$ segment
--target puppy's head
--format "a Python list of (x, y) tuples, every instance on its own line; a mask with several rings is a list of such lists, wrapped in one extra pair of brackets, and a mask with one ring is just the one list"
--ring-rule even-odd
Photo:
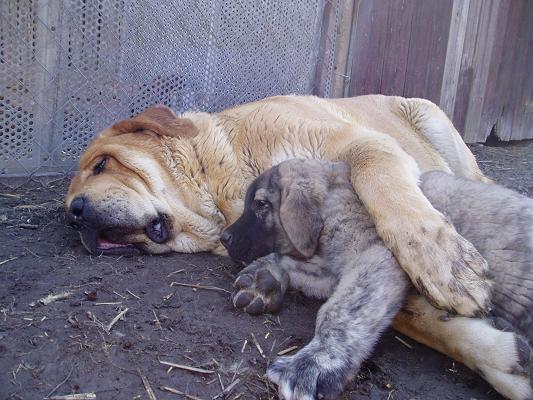
[[(91, 253), (126, 254), (139, 252), (160, 253), (172, 251), (187, 252), (211, 250), (216, 244), (222, 227), (220, 214), (209, 197), (191, 177), (200, 175), (195, 152), (190, 143), (199, 131), (190, 119), (177, 116), (166, 106), (154, 106), (129, 119), (124, 120), (103, 131), (91, 144), (81, 157), (78, 172), (72, 181), (65, 202), (69, 222), (80, 234), (82, 242)], [(172, 142), (173, 158), (163, 150), (169, 148), (168, 142)]]
[(245, 199), (244, 211), (237, 221), (225, 230), (220, 238), (232, 259), (244, 263), (249, 263), (258, 258), (274, 252), (307, 260), (316, 253), (323, 224), (321, 210), (329, 188), (341, 175), (345, 180), (348, 168), (344, 164), (325, 161), (296, 159), (283, 162), (260, 175), (249, 187)]

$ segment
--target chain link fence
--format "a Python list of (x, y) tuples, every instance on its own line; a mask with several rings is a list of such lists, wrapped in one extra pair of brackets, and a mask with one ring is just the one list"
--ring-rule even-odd
[(77, 159), (94, 135), (117, 120), (132, 116), (152, 104), (163, 103), (180, 113), (186, 110), (215, 111), (237, 104), (277, 94), (319, 93), (328, 96), (334, 69), (335, 33), (340, 1), (310, 0), (279, 1), (275, 0), (168, 0), (5, 0), (0, 2), (0, 177), (67, 174), (75, 170)]

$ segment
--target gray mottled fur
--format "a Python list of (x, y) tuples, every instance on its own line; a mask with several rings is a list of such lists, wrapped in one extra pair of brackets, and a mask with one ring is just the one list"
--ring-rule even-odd
[[(384, 329), (388, 327), (403, 304), (411, 284), (391, 253), (378, 236), (373, 223), (353, 190), (348, 177), (348, 168), (342, 164), (313, 160), (291, 160), (279, 165), (280, 187), (309, 175), (303, 186), (313, 192), (313, 201), (317, 202), (323, 225), (315, 255), (304, 261), (286, 255), (272, 254), (255, 261), (242, 271), (238, 279), (267, 270), (278, 284), (275, 289), (255, 288), (265, 303), (274, 293), (277, 297), (270, 310), (278, 308), (285, 290), (288, 286), (298, 289), (311, 296), (328, 299), (318, 313), (314, 339), (294, 356), (278, 358), (269, 368), (268, 377), (279, 385), (280, 394), (286, 399), (336, 398), (347, 382), (354, 376), (362, 361), (369, 355)], [(533, 277), (532, 257), (533, 245), (533, 200), (499, 186), (470, 181), (440, 172), (432, 172), (422, 175), (421, 188), (435, 207), (449, 218), (461, 235), (473, 243), (489, 263), (494, 279), (493, 313), (506, 321), (517, 331), (532, 341)], [(250, 282), (237, 286), (237, 296), (241, 287), (250, 288)]]
[(491, 315), (505, 320), (533, 344), (533, 200), (501, 186), (471, 181), (434, 170), (422, 176), (421, 188), (434, 207), (450, 219), (459, 233), (470, 241), (487, 260), (494, 282), (492, 298), (493, 309)]

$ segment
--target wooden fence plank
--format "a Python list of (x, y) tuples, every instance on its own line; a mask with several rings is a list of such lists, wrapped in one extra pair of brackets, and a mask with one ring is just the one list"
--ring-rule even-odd
[(411, 26), (415, 9), (415, 2), (412, 0), (392, 0), (389, 5), (389, 24), (386, 30), (386, 45), (384, 55), (384, 62), (380, 88), (380, 93), (387, 95), (402, 95), (405, 81), (411, 33)]
[(479, 24), (482, 4), (484, 0), (471, 0), (468, 11), (468, 21), (466, 30), (460, 69), (453, 117), (453, 121), (455, 126), (462, 134), (464, 131), (473, 79), (474, 69), (474, 61), (475, 45), (477, 38)]
[(427, 66), (430, 61), (430, 46), (432, 27), (432, 20), (431, 16), (433, 5), (431, 1), (415, 0), (415, 9), (414, 22), (411, 27), (411, 36), (408, 57), (407, 72), (403, 91), (403, 95), (407, 97), (423, 97), (425, 93)]
[(39, 63), (43, 68), (39, 74), (39, 85), (36, 91), (35, 101), (41, 106), (36, 108), (36, 125), (40, 131), (35, 138), (31, 168), (38, 168), (45, 162), (49, 160), (50, 154), (53, 154), (54, 148), (57, 144), (53, 137), (56, 135), (56, 126), (49, 126), (56, 110), (58, 99), (57, 85), (51, 85), (50, 83), (57, 78), (59, 71), (59, 61), (60, 49), (56, 41), (59, 33), (50, 29), (59, 26), (62, 12), (64, 5), (60, 2), (42, 0), (37, 3), (37, 15), (39, 19), (35, 21), (35, 30), (38, 42), (37, 47), (37, 58)]
[(371, 0), (362, 0), (359, 5), (356, 23), (352, 55), (352, 59), (351, 80), (349, 88), (349, 94), (353, 96), (358, 95), (374, 93), (379, 93), (380, 89), (385, 47), (386, 35), (386, 29), (388, 22), (388, 4), (390, 0), (386, 2), (375, 2)]
[(498, 0), (482, 1), (478, 32), (475, 43), (475, 50), (473, 62), (473, 79), (468, 106), (467, 114), (463, 136), (466, 141), (471, 142), (484, 142), (490, 133), (490, 127), (488, 128), (482, 124), (482, 116), (485, 93), (486, 91), (494, 46), (497, 33), (497, 22), (501, 4), (504, 4)]
[(406, 77), (403, 93), (406, 97), (424, 97), (438, 103), (440, 99), (440, 91), (447, 46), (447, 40), (453, 2), (448, 0), (442, 1), (433, 1), (417, 0), (415, 4), (415, 13), (412, 27)]
[(533, 23), (533, 1), (526, 1), (520, 24), (521, 23), (517, 49), (521, 55), (516, 64), (516, 73), (513, 77), (514, 82), (519, 85), (514, 95), (513, 129), (508, 139), (515, 140), (533, 138), (533, 113), (530, 104), (533, 100)]
[(331, 97), (342, 97), (350, 82), (348, 70), (349, 64), (350, 40), (358, 6), (359, 4), (359, 0), (342, 0), (340, 14), (341, 12), (339, 24), (336, 47), (334, 74), (331, 85)]
[(450, 26), (443, 77), (441, 95), (439, 105), (451, 119), (454, 114), (455, 104), (461, 64), (468, 20), (468, 11), (471, 0), (454, 0), (453, 4), (451, 21)]
[(485, 85), (482, 103), (482, 107), (478, 129), (474, 139), (478, 142), (484, 142), (496, 125), (501, 114), (503, 106), (503, 93), (498, 91), (499, 75), (501, 72), (501, 68), (504, 62), (503, 56), (504, 48), (508, 45), (505, 41), (505, 33), (508, 25), (509, 13), (512, 3), (509, 1), (499, 1), (497, 5), (499, 9), (495, 10), (496, 14), (490, 23), (494, 28), (494, 33), (490, 39), (491, 43), (486, 44), (491, 47), (491, 55), (480, 62), (488, 65), (487, 77)]
[(427, 64), (426, 81), (426, 92), (423, 96), (438, 104), (440, 99), (447, 46), (447, 40), (448, 40), (453, 0), (441, 0), (435, 2), (431, 17), (432, 19), (432, 26), (430, 48), (430, 56), (431, 62)]
[(327, 97), (329, 94), (332, 76), (330, 74), (330, 63), (334, 57), (334, 54), (337, 40), (336, 19), (336, 1), (325, 1), (322, 17), (322, 23), (319, 48), (318, 53), (318, 59), (315, 73), (313, 93), (321, 97)]
[(514, 75), (516, 72), (515, 67), (520, 56), (520, 49), (518, 49), (518, 40), (521, 23), (520, 22), (524, 11), (525, 1), (523, 0), (511, 1), (509, 12), (507, 18), (507, 25), (504, 34), (504, 39), (505, 45), (498, 74), (497, 91), (499, 96), (500, 108), (498, 111), (499, 118), (496, 127), (496, 136), (503, 140), (510, 140), (511, 136), (513, 123), (512, 112), (512, 103), (515, 96), (514, 91), (518, 85)]

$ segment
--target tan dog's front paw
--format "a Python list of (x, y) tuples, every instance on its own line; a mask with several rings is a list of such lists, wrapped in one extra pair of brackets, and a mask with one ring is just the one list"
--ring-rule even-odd
[[(491, 281), (488, 276), (488, 266), (486, 261), (471, 243), (458, 234), (448, 222), (444, 222), (441, 226), (436, 229), (434, 236), (427, 231), (418, 238), (409, 240), (407, 244), (408, 248), (407, 252), (400, 250), (400, 263), (409, 275), (413, 283), (422, 294), (436, 307), (465, 316), (480, 316), (490, 310)], [(408, 259), (404, 259), (404, 255), (408, 255)]]

